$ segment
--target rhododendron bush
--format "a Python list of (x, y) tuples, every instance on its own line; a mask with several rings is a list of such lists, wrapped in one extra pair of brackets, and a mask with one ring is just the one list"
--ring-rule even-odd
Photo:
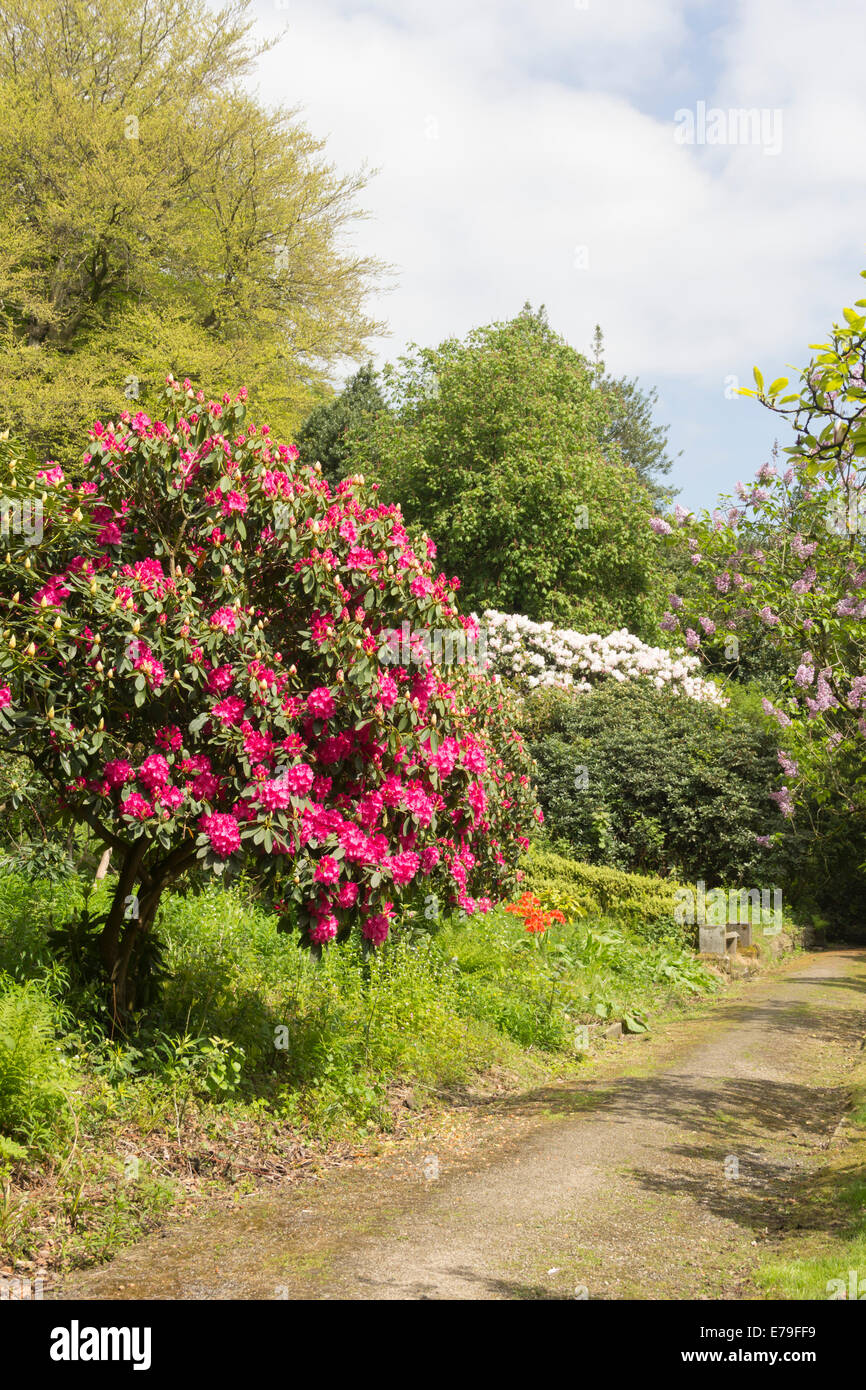
[(605, 678), (618, 682), (641, 680), (651, 682), (657, 689), (668, 688), (695, 700), (724, 705), (728, 702), (715, 683), (696, 674), (701, 668), (700, 657), (678, 648), (674, 652), (647, 644), (624, 629), (602, 636), (555, 628), (551, 622), (537, 623), (522, 615), (512, 615), (489, 610), (483, 613), (482, 623), (486, 634), (487, 654), (495, 670), (529, 690), (545, 687), (561, 687), (581, 693), (589, 692), (597, 681)]
[(866, 315), (850, 308), (802, 374), (798, 390), (783, 394), (789, 382), (781, 378), (766, 388), (757, 369), (755, 396), (779, 414), (789, 417), (797, 435), (784, 464), (764, 464), (750, 484), (737, 483), (736, 495), (711, 514), (692, 517), (681, 508), (652, 524), (669, 545), (689, 553), (689, 580), (672, 599), (662, 626), (681, 635), (694, 652), (723, 645), (729, 658), (738, 659), (757, 643), (780, 652), (788, 666), (779, 692), (763, 700), (764, 711), (780, 728), (779, 785), (772, 797), (785, 817), (793, 816), (797, 803), (807, 806), (813, 836), (837, 835), (842, 861), (852, 868), (863, 861), (856, 837), (862, 841), (866, 803), (863, 792), (866, 763), (866, 636), (866, 508), (863, 504), (866, 448)]
[(0, 725), (5, 745), (25, 754), (53, 788), (66, 816), (87, 826), (112, 853), (119, 882), (100, 937), (101, 958), (113, 981), (118, 1011), (135, 1002), (130, 961), (167, 885), (195, 866), (222, 874), (243, 867), (260, 875), (283, 917), (317, 947), (358, 929), (372, 945), (381, 945), (406, 899), (423, 892), (472, 913), (507, 893), (536, 811), (525, 752), (497, 680), (483, 673), (418, 660), (409, 668), (379, 662), (383, 634), (408, 621), (414, 630), (472, 628), (455, 604), (456, 581), (435, 572), (433, 542), (419, 554), (410, 543), (398, 507), (381, 505), (362, 477), (348, 478), (333, 493), (317, 471), (297, 468), (295, 451), (246, 419), (245, 391), (216, 403), (169, 378), (164, 421), (126, 412), (116, 424), (95, 424), (80, 466), (67, 475), (52, 462), (14, 475), (23, 494), (46, 497), (42, 543), (10, 534), (0, 585)]

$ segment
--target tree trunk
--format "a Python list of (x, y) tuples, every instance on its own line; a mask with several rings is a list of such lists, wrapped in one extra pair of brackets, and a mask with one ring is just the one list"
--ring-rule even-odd
[[(127, 937), (134, 936), (138, 921), (137, 917), (126, 918), (128, 909), (135, 906), (134, 890), (140, 876), (141, 864), (148, 843), (143, 835), (125, 854), (121, 867), (113, 901), (101, 934), (99, 945), (102, 962), (112, 986), (112, 1005), (115, 1023), (119, 1023), (123, 1014), (128, 1012), (126, 1001), (126, 977), (131, 946), (127, 947)], [(118, 994), (118, 977), (125, 956), (121, 989)]]
[(130, 967), (135, 948), (153, 924), (162, 894), (166, 887), (186, 870), (196, 857), (195, 845), (180, 845), (151, 870), (143, 870), (142, 863), (150, 842), (143, 836), (126, 851), (120, 871), (115, 895), (100, 938), (100, 952), (103, 965), (112, 987), (112, 1008), (115, 1024), (121, 1026), (134, 1008), (136, 991), (135, 973)]
[(117, 962), (112, 974), (113, 1007), (116, 1022), (127, 1016), (135, 1010), (137, 986), (138, 981), (135, 974), (130, 972), (130, 965), (135, 948), (153, 924), (163, 889), (160, 883), (143, 892), (138, 901), (138, 914), (129, 918), (120, 941)]

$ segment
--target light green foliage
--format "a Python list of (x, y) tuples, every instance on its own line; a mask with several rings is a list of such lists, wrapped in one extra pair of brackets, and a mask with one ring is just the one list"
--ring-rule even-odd
[[(93, 1073), (124, 1094), (127, 1107), (140, 1091), (153, 1115), (164, 1109), (167, 1117), (196, 1104), (265, 1105), (270, 1113), (323, 1132), (351, 1125), (389, 1125), (388, 1086), (399, 1081), (431, 1087), (462, 1080), (494, 1061), (521, 1067), (525, 1050), (573, 1058), (576, 1024), (645, 1013), (667, 997), (711, 985), (670, 927), (673, 885), (578, 865), (537, 851), (529, 857), (540, 892), (568, 919), (540, 941), (502, 908), (463, 922), (459, 916), (421, 924), (410, 916), (384, 947), (369, 956), (354, 942), (315, 959), (276, 929), (274, 916), (250, 904), (242, 886), (229, 891), (213, 887), (199, 895), (168, 894), (157, 930), (169, 971), (158, 1004), (133, 1040), (107, 1041), (96, 999), (76, 993), (77, 1026), (66, 1040)], [(10, 877), (0, 900), (0, 969), (21, 960), (20, 975), (45, 970), (46, 895), (30, 924), (21, 916), (26, 885)], [(65, 900), (54, 909), (57, 917), (74, 905)]]
[[(566, 924), (552, 926), (541, 937), (527, 934), (511, 915), (499, 909), (471, 927), (453, 920), (446, 923), (437, 939), (443, 952), (451, 952), (459, 977), (464, 1011), (487, 1022), (525, 1048), (571, 1053), (582, 1050), (575, 1042), (576, 1029), (606, 1020), (642, 1020), (664, 997), (703, 993), (716, 987), (716, 981), (683, 946), (671, 939), (642, 940), (614, 913), (580, 921), (580, 910), (565, 909)], [(564, 902), (569, 893), (551, 895), (551, 901)]]
[(94, 7), (72, 0), (0, 0), (0, 372), (4, 385), (3, 416), (45, 453), (64, 461), (94, 418), (108, 419), (160, 389), (167, 369), (198, 384), (218, 380), (250, 387), (251, 398), (283, 433), (302, 418), (336, 359), (360, 354), (373, 325), (360, 306), (378, 265), (347, 251), (344, 234), (358, 214), (355, 200), (366, 178), (337, 174), (294, 110), (267, 111), (241, 86), (261, 49), (252, 44), (250, 0), (232, 0), (217, 12), (199, 0), (109, 0)]
[(72, 1128), (71, 1095), (77, 1084), (76, 1072), (61, 1050), (63, 1034), (69, 1025), (66, 1015), (45, 987), (34, 980), (18, 983), (0, 974), (0, 1146), (0, 1162), (26, 1154), (43, 1155), (58, 1149)]
[(673, 915), (677, 903), (676, 890), (682, 886), (677, 880), (648, 875), (628, 873), (609, 867), (578, 862), (545, 848), (534, 846), (526, 859), (524, 886), (539, 896), (546, 907), (572, 900), (576, 910), (586, 917), (609, 916), (626, 923), (638, 935), (656, 938), (682, 932), (674, 923)]

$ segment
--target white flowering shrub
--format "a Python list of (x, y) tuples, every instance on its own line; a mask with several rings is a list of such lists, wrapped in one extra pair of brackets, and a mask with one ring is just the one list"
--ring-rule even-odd
[(601, 678), (624, 682), (636, 680), (648, 681), (658, 689), (669, 688), (699, 702), (708, 702), (724, 707), (729, 702), (714, 682), (695, 674), (701, 663), (697, 655), (678, 648), (672, 650), (648, 645), (623, 628), (604, 637), (596, 633), (584, 634), (567, 629), (556, 629), (551, 622), (537, 623), (522, 615), (486, 610), (480, 621), (486, 635), (487, 658), (495, 671), (529, 690), (544, 687), (560, 687), (588, 693)]

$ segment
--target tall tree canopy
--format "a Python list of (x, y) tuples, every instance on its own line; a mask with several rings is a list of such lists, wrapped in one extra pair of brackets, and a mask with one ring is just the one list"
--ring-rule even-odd
[(364, 297), (380, 267), (348, 250), (346, 238), (366, 176), (337, 174), (293, 109), (266, 110), (241, 86), (263, 48), (252, 43), (249, 0), (233, 0), (216, 12), (201, 0), (0, 0), (0, 372), (4, 381), (3, 422), (27, 434), (36, 447), (61, 458), (96, 414), (115, 413), (161, 389), (167, 367), (194, 380), (245, 379), (278, 428), (291, 429), (304, 414), (337, 358), (360, 355), (374, 325), (363, 312)]
[(526, 308), (513, 320), (472, 331), (463, 342), (453, 338), (432, 349), (415, 349), (381, 374), (387, 410), (363, 414), (347, 430), (353, 467), (376, 475), (388, 500), (400, 498), (408, 522), (434, 536), (444, 568), (460, 577), (464, 607), (480, 611), (490, 608), (607, 631), (624, 625), (641, 634), (650, 630), (660, 611), (656, 542), (647, 529), (652, 499), (636, 474), (613, 450), (606, 458), (600, 441), (608, 419), (604, 394), (597, 389), (591, 365), (548, 326), (545, 315)]

